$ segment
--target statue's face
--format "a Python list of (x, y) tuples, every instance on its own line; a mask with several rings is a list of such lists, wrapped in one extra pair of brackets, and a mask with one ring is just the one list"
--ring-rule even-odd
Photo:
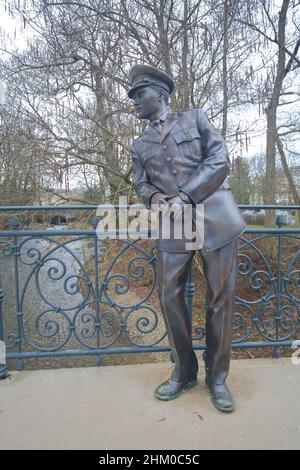
[(137, 112), (138, 117), (141, 119), (148, 119), (155, 118), (162, 108), (162, 100), (159, 100), (159, 92), (149, 86), (144, 86), (136, 89), (133, 95), (134, 106)]

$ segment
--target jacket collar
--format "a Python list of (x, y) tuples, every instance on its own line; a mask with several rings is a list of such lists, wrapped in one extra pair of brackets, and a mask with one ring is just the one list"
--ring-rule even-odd
[(182, 117), (182, 113), (176, 113), (168, 113), (168, 115), (163, 127), (163, 130), (161, 136), (149, 123), (145, 130), (142, 136), (143, 141), (155, 143), (162, 143), (163, 141), (174, 127), (178, 124)]

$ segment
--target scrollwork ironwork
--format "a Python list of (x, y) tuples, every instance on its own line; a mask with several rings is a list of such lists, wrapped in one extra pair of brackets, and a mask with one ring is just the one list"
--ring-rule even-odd
[[(97, 249), (103, 255), (101, 242), (91, 234), (62, 238), (47, 236), (19, 236), (15, 229), (9, 239), (0, 240), (0, 256), (6, 260), (7, 273), (3, 270), (2, 277), (14, 277), (16, 301), (15, 310), (19, 330), (15, 332), (10, 323), (6, 331), (6, 342), (8, 350), (15, 350), (22, 344), (22, 351), (49, 352), (79, 350), (99, 351), (113, 347), (128, 347), (157, 350), (167, 340), (165, 328), (157, 296), (156, 255), (154, 246), (148, 252), (142, 245), (140, 240), (117, 240), (121, 245), (104, 271), (97, 261)], [(241, 237), (238, 258), (238, 284), (233, 323), (233, 345), (249, 341), (263, 345), (265, 341), (280, 345), (281, 341), (294, 338), (300, 332), (300, 270), (299, 265), (300, 251), (299, 246), (300, 236), (281, 235), (278, 260), (270, 260), (263, 252), (260, 245), (262, 241), (278, 236), (265, 234), (249, 238)], [(196, 346), (204, 346), (205, 334), (205, 325), (193, 325), (193, 341)], [(284, 244), (288, 239), (296, 249), (292, 254), (283, 250)], [(195, 288), (194, 283), (187, 294), (192, 298)], [(14, 260), (9, 267), (9, 259)]]

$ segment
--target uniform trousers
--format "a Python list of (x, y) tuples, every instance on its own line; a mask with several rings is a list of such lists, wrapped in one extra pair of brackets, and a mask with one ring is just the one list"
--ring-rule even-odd
[[(206, 300), (207, 304), (206, 321), (206, 344), (207, 348), (204, 357), (205, 361), (206, 375), (211, 384), (224, 384), (229, 370), (235, 296), (237, 273), (237, 256), (239, 244), (239, 239), (234, 239), (229, 243), (215, 250), (210, 251), (200, 250), (207, 287)], [(173, 252), (158, 250), (158, 295), (169, 341), (173, 354), (175, 366), (172, 376), (177, 382), (195, 378), (198, 371), (198, 361), (193, 348), (191, 323), (185, 298), (185, 285), (187, 281), (188, 273), (195, 251)]]

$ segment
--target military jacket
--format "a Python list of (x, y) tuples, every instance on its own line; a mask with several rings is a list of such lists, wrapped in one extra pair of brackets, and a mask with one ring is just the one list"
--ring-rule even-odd
[[(142, 135), (132, 143), (132, 158), (135, 188), (140, 201), (149, 209), (151, 196), (158, 191), (168, 195), (178, 195), (180, 191), (184, 191), (191, 199), (194, 205), (204, 203), (204, 249), (208, 251), (216, 249), (230, 242), (245, 230), (246, 224), (238, 208), (229, 184), (226, 178), (229, 172), (230, 164), (227, 147), (223, 138), (209, 120), (203, 110), (198, 108), (182, 112), (168, 113), (161, 135), (149, 124)], [(162, 250), (179, 252), (186, 251), (184, 238), (165, 240), (158, 237), (157, 247)]]

